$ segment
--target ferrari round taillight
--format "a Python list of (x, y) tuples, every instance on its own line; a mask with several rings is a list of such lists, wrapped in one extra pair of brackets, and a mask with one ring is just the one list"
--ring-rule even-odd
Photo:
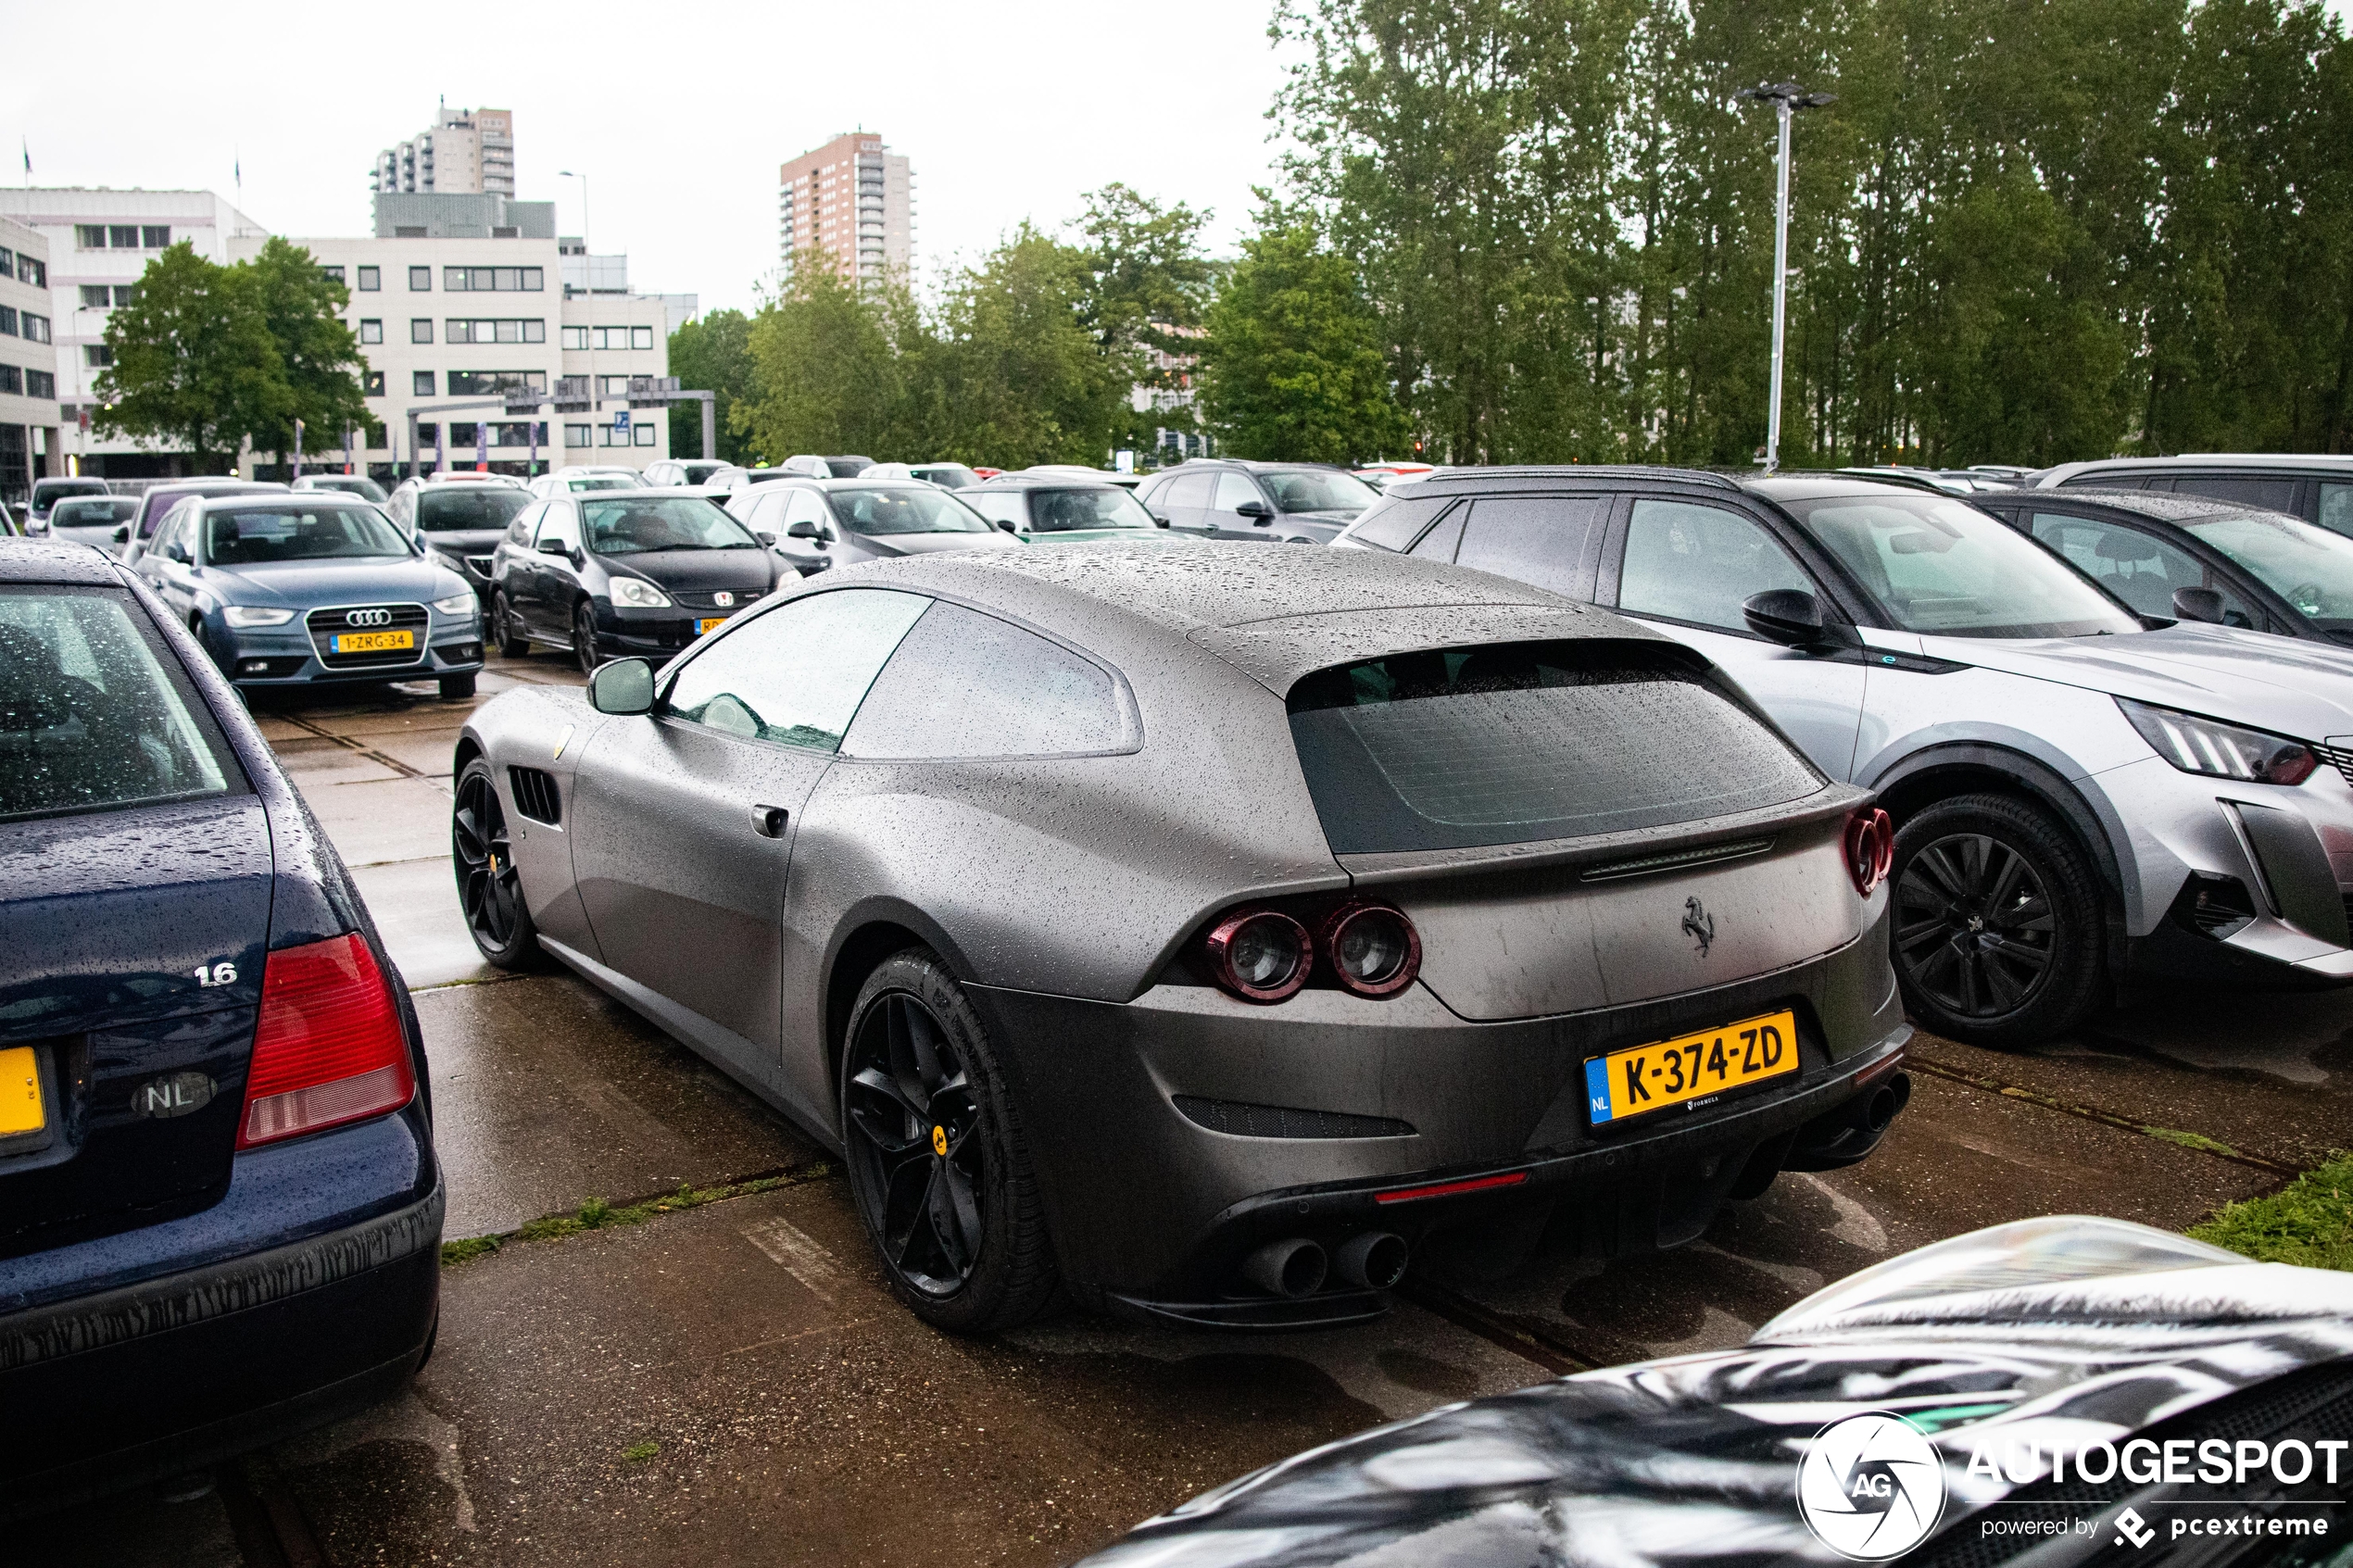
[(1403, 912), (1384, 905), (1351, 904), (1340, 907), (1323, 924), (1321, 948), (1342, 986), (1357, 995), (1373, 997), (1394, 996), (1411, 984), (1417, 973), (1421, 952), (1417, 933)]
[(1208, 934), (1204, 946), (1212, 973), (1219, 985), (1239, 997), (1259, 1003), (1279, 1002), (1296, 993), (1306, 981), (1312, 960), (1307, 931), (1298, 921), (1277, 910), (1251, 909), (1225, 916)]
[(1873, 808), (1856, 811), (1847, 822), (1844, 832), (1844, 849), (1850, 875), (1859, 894), (1867, 897), (1889, 876), (1894, 851), (1894, 830), (1889, 814), (1882, 809)]
[(364, 938), (353, 934), (269, 953), (237, 1147), (242, 1149), (398, 1110), (414, 1098), (415, 1081), (396, 1002)]

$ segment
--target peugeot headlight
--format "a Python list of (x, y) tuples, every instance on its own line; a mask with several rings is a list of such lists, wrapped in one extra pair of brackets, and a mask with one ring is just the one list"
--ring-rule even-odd
[(634, 577), (615, 576), (610, 580), (610, 598), (617, 605), (637, 608), (656, 608), (671, 607), (672, 601), (661, 590), (650, 583)]
[(2286, 785), (2299, 784), (2314, 771), (2318, 759), (2308, 746), (2290, 739), (2184, 712), (2145, 705), (2120, 697), (2117, 702), (2130, 721), (2160, 756), (2179, 770), (2200, 775)]
[(292, 608), (232, 605), (224, 608), (224, 620), (231, 628), (246, 629), (283, 625), (294, 618), (295, 612)]
[(470, 591), (434, 601), (432, 605), (433, 609), (445, 616), (455, 617), (469, 615), (475, 611), (478, 602), (474, 595)]

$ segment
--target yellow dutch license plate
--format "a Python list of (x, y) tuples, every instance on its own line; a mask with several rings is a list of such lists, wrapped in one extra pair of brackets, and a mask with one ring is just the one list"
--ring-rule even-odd
[(707, 634), (724, 624), (726, 617), (706, 617), (698, 620), (698, 634)]
[(415, 645), (413, 632), (404, 629), (392, 631), (337, 633), (333, 639), (333, 651), (339, 653), (353, 653), (411, 649)]
[(0, 1137), (41, 1131), (45, 1125), (45, 1111), (36, 1054), (31, 1047), (0, 1049)]
[(1793, 1012), (1784, 1010), (1715, 1028), (1632, 1047), (1586, 1060), (1590, 1121), (1598, 1126), (1656, 1110), (1713, 1098), (1720, 1092), (1798, 1072), (1799, 1067)]

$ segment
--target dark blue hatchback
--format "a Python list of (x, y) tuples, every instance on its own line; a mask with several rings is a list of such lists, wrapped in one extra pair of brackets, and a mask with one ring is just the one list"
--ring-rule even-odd
[(0, 1514), (29, 1512), (186, 1469), (358, 1409), (400, 1387), (425, 1358), (435, 1327), (443, 1187), (431, 1140), (425, 1062), (414, 1011), (341, 862), (210, 660), (118, 563), (79, 546), (0, 542)]

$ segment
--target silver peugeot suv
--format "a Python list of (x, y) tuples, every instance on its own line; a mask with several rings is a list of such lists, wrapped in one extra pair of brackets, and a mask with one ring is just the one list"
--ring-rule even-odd
[(2064, 1034), (2127, 985), (2182, 982), (2291, 989), (2353, 983), (2353, 653), (2258, 633), (2138, 617), (2044, 547), (1961, 500), (1846, 475), (1743, 479), (1667, 468), (1459, 469), (1394, 487), (1336, 543), (1457, 562), (1617, 609), (1692, 646), (1731, 674), (1828, 774), (1873, 790), (1896, 822), (1894, 960), (1911, 1017), (1946, 1036), (1998, 1048)]

